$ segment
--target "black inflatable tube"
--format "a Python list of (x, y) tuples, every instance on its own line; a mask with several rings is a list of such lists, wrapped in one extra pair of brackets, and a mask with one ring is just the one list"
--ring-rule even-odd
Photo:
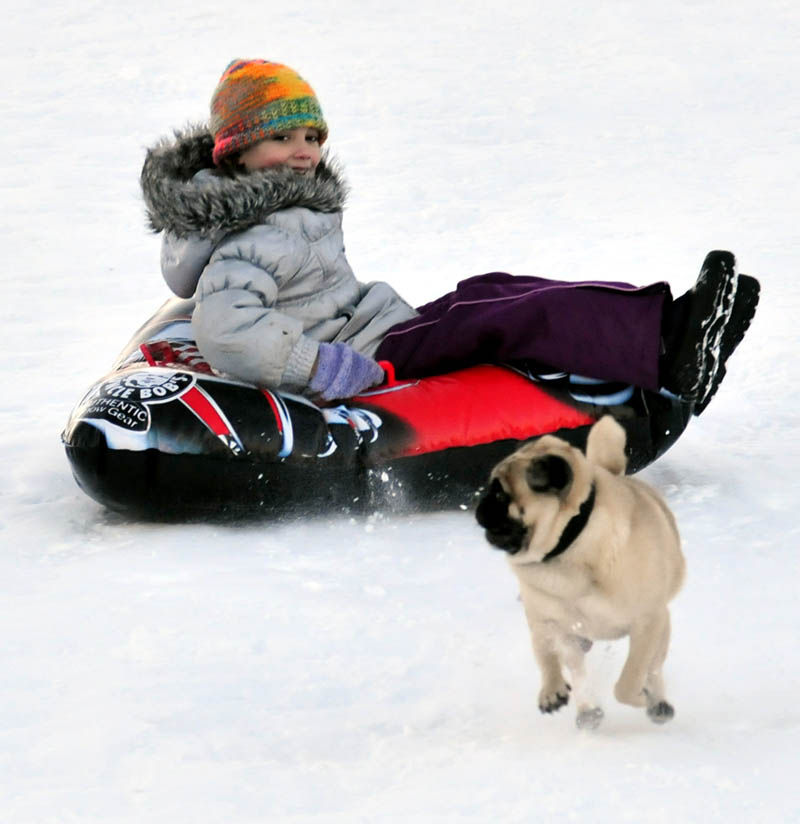
[(583, 449), (591, 423), (603, 414), (613, 414), (627, 432), (628, 472), (636, 472), (656, 460), (676, 441), (689, 422), (693, 408), (668, 396), (636, 390), (628, 402), (612, 407), (595, 407), (533, 384), (530, 380), (502, 367), (476, 367), (462, 372), (386, 387), (331, 409), (322, 409), (304, 399), (267, 392), (212, 375), (182, 331), (188, 328), (191, 303), (171, 300), (138, 331), (109, 374), (97, 381), (77, 404), (61, 438), (78, 485), (100, 504), (134, 518), (166, 520), (231, 520), (297, 517), (333, 512), (394, 512), (473, 508), (494, 465), (528, 439), (551, 432)]

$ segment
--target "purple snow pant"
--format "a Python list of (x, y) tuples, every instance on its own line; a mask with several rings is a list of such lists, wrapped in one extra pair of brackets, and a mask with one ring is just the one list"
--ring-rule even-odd
[(455, 291), (419, 308), (419, 316), (391, 328), (378, 348), (375, 358), (392, 362), (398, 377), (425, 377), (480, 363), (524, 363), (540, 372), (559, 371), (610, 381), (620, 381), (656, 391), (660, 388), (659, 371), (662, 313), (672, 300), (668, 284), (663, 282), (640, 288), (622, 283), (560, 281), (495, 272), (460, 281)]

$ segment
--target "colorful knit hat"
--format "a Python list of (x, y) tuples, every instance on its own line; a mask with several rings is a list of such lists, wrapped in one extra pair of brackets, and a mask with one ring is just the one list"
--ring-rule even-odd
[(318, 101), (312, 88), (293, 70), (285, 65), (261, 60), (246, 60), (236, 59), (227, 66), (212, 96), (211, 107), (210, 130), (214, 138), (213, 160), (216, 165), (226, 156), (242, 151), (276, 133), (302, 127), (312, 127), (319, 130), (320, 145), (327, 139), (328, 130)]

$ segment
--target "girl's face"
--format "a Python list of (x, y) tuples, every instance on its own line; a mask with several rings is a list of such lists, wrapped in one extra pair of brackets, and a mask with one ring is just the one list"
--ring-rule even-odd
[(249, 171), (284, 165), (299, 173), (313, 172), (320, 161), (321, 153), (318, 130), (308, 127), (301, 127), (272, 135), (241, 153), (239, 163)]

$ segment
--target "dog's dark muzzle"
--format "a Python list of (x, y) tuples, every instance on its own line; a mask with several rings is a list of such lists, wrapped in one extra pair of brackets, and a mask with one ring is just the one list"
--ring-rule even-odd
[(489, 543), (495, 547), (514, 555), (521, 549), (527, 531), (525, 526), (520, 522), (509, 517), (508, 510), (511, 499), (496, 478), (491, 484), (487, 492), (479, 503), (476, 512), (476, 518), (478, 522), (485, 530), (486, 538)]

